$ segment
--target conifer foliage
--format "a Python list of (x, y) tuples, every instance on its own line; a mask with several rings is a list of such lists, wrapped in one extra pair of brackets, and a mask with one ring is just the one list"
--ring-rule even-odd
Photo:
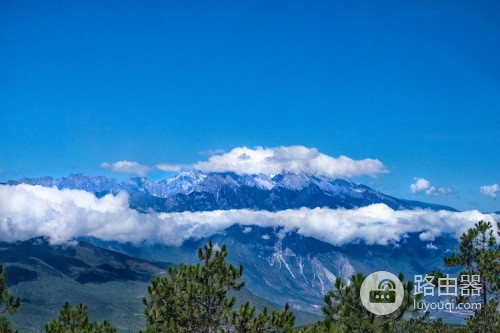
[[(458, 275), (463, 276), (479, 276), (481, 289), (480, 296), (481, 308), (473, 310), (473, 315), (467, 319), (467, 328), (472, 332), (500, 332), (500, 314), (499, 310), (500, 290), (500, 247), (494, 234), (493, 223), (481, 220), (461, 236), (461, 239), (458, 252), (445, 259), (445, 264), (449, 266), (460, 266), (464, 270)], [(457, 303), (477, 302), (477, 300), (468, 296), (459, 296), (456, 300)], [(497, 237), (500, 237), (500, 223), (497, 223)]]
[(361, 286), (366, 277), (361, 272), (351, 277), (350, 283), (348, 284), (338, 277), (335, 284), (335, 290), (329, 292), (325, 297), (326, 306), (323, 307), (323, 311), (326, 317), (325, 324), (326, 327), (335, 326), (337, 330), (344, 332), (394, 332), (403, 320), (403, 316), (416, 313), (416, 310), (411, 308), (415, 301), (419, 302), (421, 297), (412, 295), (413, 285), (412, 281), (404, 282), (404, 276), (401, 272), (398, 277), (403, 284), (404, 294), (404, 298), (402, 304), (394, 313), (383, 316), (376, 316), (365, 308), (362, 303), (360, 296)]
[(87, 314), (87, 305), (79, 304), (73, 308), (68, 302), (66, 302), (59, 314), (58, 318), (47, 324), (45, 328), (46, 333), (115, 333), (118, 331), (106, 321), (102, 322), (91, 322)]
[(12, 327), (8, 319), (3, 316), (5, 313), (14, 314), (18, 310), (21, 304), (20, 298), (12, 296), (9, 291), (7, 287), (7, 274), (4, 270), (3, 266), (0, 264), (0, 332), (5, 333), (12, 332)]
[(188, 332), (193, 333), (238, 332), (290, 332), (294, 322), (294, 317), (287, 305), (283, 310), (270, 313), (266, 309), (261, 313), (257, 314), (255, 308), (248, 303), (242, 305), (239, 309), (233, 310), (236, 300), (235, 296), (229, 297), (228, 293), (232, 291), (238, 291), (245, 285), (241, 280), (243, 273), (243, 266), (237, 267), (227, 263), (227, 249), (225, 244), (219, 251), (211, 241), (203, 249), (199, 249), (198, 254), (199, 264), (191, 265), (182, 264), (175, 267), (170, 267), (166, 278), (158, 277), (152, 281), (148, 289), (149, 299), (144, 299), (147, 327), (146, 332)]

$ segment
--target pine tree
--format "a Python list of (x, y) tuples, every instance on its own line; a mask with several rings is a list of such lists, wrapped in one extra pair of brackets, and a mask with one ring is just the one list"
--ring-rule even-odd
[(480, 275), (481, 297), (481, 301), (485, 306), (488, 301), (488, 296), (498, 292), (500, 289), (500, 250), (496, 242), (491, 222), (485, 222), (481, 220), (475, 224), (475, 227), (470, 229), (462, 235), (458, 253), (456, 253), (445, 259), (446, 266), (461, 266), (466, 269), (460, 273), (460, 276), (465, 275), (471, 276), (476, 275)]
[(263, 313), (257, 314), (254, 307), (247, 303), (237, 310), (233, 310), (237, 298), (228, 296), (229, 291), (238, 291), (244, 286), (244, 282), (239, 281), (243, 274), (243, 266), (236, 267), (226, 262), (227, 250), (225, 244), (220, 250), (216, 250), (211, 240), (208, 245), (198, 251), (198, 258), (202, 264), (190, 265), (182, 264), (176, 267), (170, 267), (168, 271), (169, 278), (156, 277), (148, 287), (149, 299), (144, 298), (147, 327), (146, 332), (187, 332), (191, 333), (236, 332), (282, 332), (289, 331), (293, 325), (294, 317), (289, 311), (288, 306), (281, 311), (275, 311), (271, 314), (267, 314), (267, 308)]
[(3, 333), (10, 333), (17, 332), (16, 330), (15, 332), (10, 322), (7, 318), (3, 317), (0, 317), (0, 332)]
[(456, 331), (447, 324), (443, 322), (441, 318), (430, 320), (430, 312), (425, 312), (425, 314), (418, 318), (412, 318), (405, 322), (401, 323), (399, 332), (407, 332), (430, 333), (446, 333)]
[(12, 327), (8, 319), (3, 316), (5, 313), (14, 314), (19, 308), (21, 304), (20, 298), (12, 296), (9, 291), (7, 287), (7, 274), (4, 270), (3, 266), (0, 264), (0, 332), (12, 332)]
[(352, 276), (349, 284), (345, 283), (342, 279), (338, 278), (335, 283), (336, 290), (330, 291), (325, 297), (326, 306), (323, 307), (323, 311), (326, 316), (325, 325), (326, 332), (390, 332), (395, 331), (396, 327), (402, 322), (404, 314), (418, 311), (409, 307), (420, 300), (420, 295), (412, 296), (413, 284), (412, 280), (404, 283), (404, 276), (401, 272), (398, 277), (403, 284), (404, 290), (404, 296), (402, 304), (394, 313), (382, 316), (378, 316), (367, 310), (363, 305), (360, 296), (361, 286), (366, 277), (361, 273)]
[[(500, 330), (500, 315), (498, 312), (498, 300), (500, 296), (500, 248), (495, 238), (492, 223), (481, 220), (461, 236), (459, 248), (459, 252), (452, 255), (445, 259), (445, 264), (449, 266), (460, 266), (465, 269), (458, 276), (465, 276), (479, 275), (481, 292), (480, 295), (481, 309), (475, 309), (473, 315), (468, 319), (467, 324), (468, 329), (473, 332), (494, 332)], [(456, 298), (458, 303), (470, 302), (474, 300), (467, 296), (461, 296)], [(500, 238), (500, 222), (497, 225), (497, 233)]]
[(247, 302), (236, 311), (233, 312), (228, 331), (235, 332), (246, 332), (250, 333), (257, 332), (292, 332), (291, 328), (292, 328), (294, 320), (294, 315), (289, 310), (288, 304), (280, 311), (274, 311), (269, 315), (267, 308), (264, 308), (263, 312), (256, 315), (255, 311), (255, 307), (251, 306), (249, 302)]
[(118, 331), (106, 321), (102, 322), (90, 322), (87, 312), (87, 305), (79, 304), (73, 308), (68, 302), (66, 302), (59, 314), (58, 318), (47, 324), (46, 323), (45, 330), (48, 333), (115, 333)]

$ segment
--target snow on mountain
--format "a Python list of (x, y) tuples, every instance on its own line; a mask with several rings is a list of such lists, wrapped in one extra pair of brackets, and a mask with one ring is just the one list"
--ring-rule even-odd
[(68, 176), (60, 178), (53, 178), (49, 176), (46, 176), (38, 178), (25, 178), (15, 181), (10, 181), (6, 184), (12, 185), (24, 183), (26, 184), (37, 185), (48, 187), (56, 187), (60, 189), (74, 189), (83, 190), (94, 193), (98, 195), (102, 195), (110, 193), (117, 193), (123, 189), (123, 184), (114, 179), (101, 176), (90, 176), (83, 174), (72, 174)]
[(151, 181), (152, 186), (150, 186), (150, 192), (154, 195), (161, 197), (166, 197), (174, 194), (181, 193), (188, 194), (196, 190), (199, 185), (207, 178), (207, 175), (203, 173), (194, 171), (185, 172), (168, 179), (155, 183)]
[(341, 278), (345, 281), (358, 272), (369, 274), (375, 271), (384, 270), (395, 273), (404, 272), (406, 276), (410, 277), (416, 274), (424, 274), (435, 268), (447, 270), (443, 263), (443, 258), (451, 250), (456, 248), (458, 240), (448, 236), (443, 236), (435, 240), (439, 250), (429, 250), (426, 246), (427, 242), (422, 242), (417, 234), (409, 234), (399, 246), (367, 245), (360, 241), (342, 246), (334, 246), (311, 237), (305, 237), (294, 231), (287, 232), (278, 228), (252, 226), (250, 230), (247, 226), (233, 225), (222, 232), (213, 235), (208, 238), (192, 239), (177, 247), (158, 244), (128, 244), (85, 238), (85, 240), (99, 246), (133, 256), (150, 260), (191, 263), (197, 261), (193, 253), (210, 239), (217, 244), (226, 244), (229, 252), (228, 260), (237, 265), (242, 264), (244, 268), (244, 279), (248, 288), (255, 294), (279, 304), (289, 303), (293, 308), (318, 313), (326, 293), (333, 289), (337, 278)]
[(239, 175), (232, 173), (205, 173), (198, 171), (189, 171), (161, 181), (150, 181), (145, 178), (133, 178), (127, 181), (120, 182), (114, 179), (99, 176), (95, 177), (81, 174), (76, 174), (56, 179), (51, 177), (33, 178), (24, 178), (17, 181), (8, 181), (10, 185), (22, 183), (52, 187), (86, 190), (100, 196), (110, 193), (115, 194), (121, 191), (129, 192), (130, 206), (142, 211), (152, 210), (163, 212), (198, 211), (210, 210), (247, 209), (276, 211), (286, 209), (325, 207), (350, 209), (377, 203), (383, 203), (394, 209), (405, 209), (424, 208), (453, 210), (452, 208), (413, 201), (402, 200), (386, 195), (367, 186), (341, 179), (332, 179), (308, 175), (303, 173), (294, 174), (286, 172), (271, 176), (261, 174), (257, 175)]

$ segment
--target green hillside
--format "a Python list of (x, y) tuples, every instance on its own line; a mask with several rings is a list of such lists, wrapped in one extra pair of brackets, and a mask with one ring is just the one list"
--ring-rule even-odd
[[(135, 332), (144, 327), (142, 297), (146, 296), (148, 283), (154, 276), (164, 274), (170, 264), (143, 260), (94, 246), (84, 242), (75, 242), (70, 245), (52, 246), (42, 239), (39, 238), (14, 244), (0, 243), (0, 261), (6, 268), (9, 286), (13, 294), (22, 298), (22, 305), (19, 312), (9, 318), (21, 332), (41, 332), (44, 324), (56, 317), (63, 303), (67, 301), (74, 305), (81, 303), (87, 304), (89, 315), (92, 320), (108, 320), (122, 332)], [(272, 310), (280, 307), (260, 297), (254, 295), (245, 288), (237, 293), (238, 303), (249, 301), (260, 310), (265, 306)], [(309, 313), (297, 312), (297, 324), (309, 323), (320, 318)]]

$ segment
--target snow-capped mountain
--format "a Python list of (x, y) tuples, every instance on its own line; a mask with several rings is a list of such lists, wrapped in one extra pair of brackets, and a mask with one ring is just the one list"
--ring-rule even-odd
[(423, 208), (453, 210), (453, 208), (414, 201), (399, 199), (384, 194), (364, 185), (341, 179), (331, 179), (304, 174), (282, 173), (271, 176), (261, 174), (257, 175), (239, 175), (232, 173), (205, 173), (197, 171), (189, 171), (161, 181), (150, 181), (144, 178), (135, 178), (122, 182), (106, 177), (94, 177), (81, 174), (76, 174), (56, 179), (51, 177), (33, 178), (25, 178), (15, 181), (7, 182), (12, 185), (23, 183), (51, 187), (86, 190), (100, 196), (110, 193), (116, 194), (122, 190), (130, 194), (130, 206), (139, 210), (144, 211), (152, 209), (161, 212), (200, 211), (235, 209), (249, 209), (274, 211), (304, 207), (355, 208), (377, 203), (383, 203), (394, 209), (406, 209)]
[(94, 193), (98, 195), (100, 194), (104, 195), (110, 193), (117, 193), (123, 189), (123, 185), (114, 179), (101, 176), (90, 176), (83, 174), (72, 174), (67, 177), (55, 178), (48, 176), (37, 178), (23, 178), (19, 180), (12, 180), (6, 183), (10, 185), (23, 184), (38, 185), (48, 187), (56, 187), (60, 189), (76, 189), (83, 190)]
[[(144, 259), (180, 263), (194, 262), (196, 250), (210, 239), (220, 245), (227, 244), (229, 251), (229, 260), (236, 264), (243, 264), (245, 269), (245, 280), (250, 291), (259, 296), (280, 304), (289, 303), (293, 308), (318, 313), (325, 293), (334, 288), (335, 280), (339, 277), (347, 279), (355, 272), (369, 273), (380, 270), (412, 274), (425, 274), (435, 268), (443, 268), (443, 259), (448, 251), (453, 251), (457, 245), (457, 240), (444, 234), (430, 243), (422, 241), (417, 234), (405, 235), (398, 244), (380, 245), (366, 245), (363, 241), (336, 246), (299, 234), (296, 230), (286, 232), (278, 227), (241, 226), (236, 224), (207, 238), (189, 239), (180, 246), (170, 246), (145, 242), (136, 244), (107, 241), (86, 237), (85, 240), (101, 247)], [(341, 179), (330, 179), (303, 174), (283, 173), (271, 176), (263, 175), (239, 175), (232, 173), (206, 173), (191, 171), (160, 181), (150, 181), (144, 178), (134, 178), (127, 181), (119, 181), (103, 177), (94, 177), (78, 174), (56, 179), (49, 177), (11, 181), (7, 184), (13, 185), (22, 183), (88, 191), (100, 196), (110, 193), (129, 192), (129, 205), (141, 211), (155, 210), (160, 212), (203, 211), (222, 209), (250, 209), (275, 211), (305, 207), (355, 208), (376, 203), (383, 203), (395, 209), (407, 209), (424, 208), (453, 210), (452, 208), (394, 198), (379, 192), (367, 186)]]

